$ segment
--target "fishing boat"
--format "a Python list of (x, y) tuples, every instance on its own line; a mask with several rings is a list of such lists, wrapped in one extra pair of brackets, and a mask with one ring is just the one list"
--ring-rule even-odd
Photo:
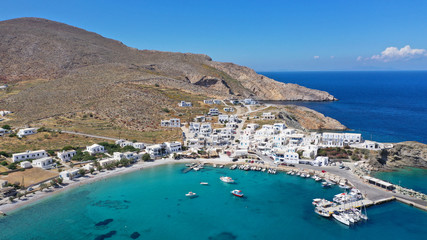
[(234, 181), (231, 177), (223, 176), (219, 178), (221, 179), (220, 180), (226, 183), (234, 183)]
[(243, 197), (244, 195), (241, 190), (236, 190), (238, 189), (231, 191), (231, 193), (235, 196), (239, 197)]
[(200, 182), (201, 185), (208, 185), (208, 182)]
[(193, 198), (197, 196), (197, 194), (193, 192), (190, 192), (186, 194), (187, 197), (192, 198)]

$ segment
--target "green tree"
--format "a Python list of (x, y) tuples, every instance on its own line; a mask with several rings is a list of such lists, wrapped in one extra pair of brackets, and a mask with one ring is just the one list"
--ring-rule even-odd
[(142, 155), (142, 160), (145, 161), (150, 161), (151, 160), (151, 156), (147, 153), (146, 153)]
[(23, 194), (19, 192), (17, 195), (17, 196), (20, 201), (21, 197), (25, 194)]
[(85, 176), (86, 172), (85, 169), (79, 169), (79, 173), (81, 176)]

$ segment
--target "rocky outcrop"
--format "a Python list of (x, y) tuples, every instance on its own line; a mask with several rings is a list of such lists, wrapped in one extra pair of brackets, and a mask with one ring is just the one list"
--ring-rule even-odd
[(279, 82), (262, 75), (258, 74), (253, 70), (249, 68), (231, 63), (211, 62), (210, 65), (228, 74), (232, 78), (237, 80), (247, 89), (257, 97), (262, 100), (273, 100), (308, 101), (332, 101), (337, 100), (330, 94), (323, 91), (315, 90), (300, 86), (296, 84), (287, 84)]
[(393, 145), (393, 148), (389, 149), (386, 149), (376, 152), (376, 154), (372, 154), (369, 160), (369, 164), (374, 167), (385, 170), (402, 167), (412, 167), (427, 168), (427, 145), (419, 142), (408, 141), (399, 143)]
[(308, 108), (300, 106), (290, 105), (285, 105), (282, 109), (279, 114), (279, 118), (284, 119), (287, 125), (294, 128), (301, 128), (309, 130), (345, 130), (348, 128), (342, 124), (338, 121), (332, 118), (326, 116), (318, 112)]

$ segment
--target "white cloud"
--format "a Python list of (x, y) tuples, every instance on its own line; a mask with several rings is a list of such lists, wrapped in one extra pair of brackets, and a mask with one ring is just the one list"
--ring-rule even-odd
[(334, 59), (336, 57), (334, 56), (330, 56), (331, 59)]
[(317, 56), (312, 57), (315, 59), (319, 59), (321, 57)]
[(363, 57), (362, 56), (358, 56), (356, 60), (358, 61), (362, 61), (363, 59)]
[[(419, 57), (426, 56), (427, 56), (427, 51), (424, 49), (413, 49), (408, 45), (406, 45), (406, 46), (400, 49), (399, 49), (395, 47), (388, 47), (379, 55), (375, 55), (370, 58), (370, 59), (375, 60), (387, 62), (395, 60), (408, 60)], [(360, 61), (359, 58), (361, 57), (357, 57), (358, 61)]]

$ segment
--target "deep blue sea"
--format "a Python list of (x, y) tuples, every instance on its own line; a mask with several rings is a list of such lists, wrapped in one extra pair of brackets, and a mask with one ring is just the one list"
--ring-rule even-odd
[(427, 121), (427, 71), (395, 71), (381, 72), (373, 71), (371, 72), (262, 72), (262, 74), (281, 82), (294, 83), (311, 88), (327, 91), (340, 100), (335, 102), (313, 102), (293, 103), (311, 108), (338, 120), (349, 128), (361, 133), (365, 139), (386, 142), (416, 141), (427, 143), (427, 129), (425, 125)]
[[(427, 234), (427, 213), (400, 203), (394, 202), (368, 208), (369, 221), (353, 227), (347, 227), (331, 219), (326, 219), (315, 214), (311, 202), (313, 198), (320, 197), (330, 198), (341, 191), (339, 188), (323, 189), (320, 184), (312, 180), (284, 174), (270, 175), (266, 173), (213, 168), (208, 168), (198, 172), (182, 173), (183, 165), (170, 165), (144, 170), (108, 179), (67, 191), (16, 211), (4, 218), (0, 218), (0, 240), (28, 240), (32, 239), (55, 240), (59, 239), (70, 240), (130, 239), (131, 234), (135, 232), (140, 234), (139, 239), (186, 239), (226, 240), (241, 239), (346, 239), (424, 239)], [(220, 181), (219, 176), (229, 175), (236, 180), (236, 184), (227, 184)], [(243, 199), (235, 197), (229, 193), (234, 189), (241, 189), (247, 197)], [(187, 199), (184, 194), (190, 191), (197, 192), (199, 198)], [(209, 186), (199, 185), (201, 181), (209, 182)]]

